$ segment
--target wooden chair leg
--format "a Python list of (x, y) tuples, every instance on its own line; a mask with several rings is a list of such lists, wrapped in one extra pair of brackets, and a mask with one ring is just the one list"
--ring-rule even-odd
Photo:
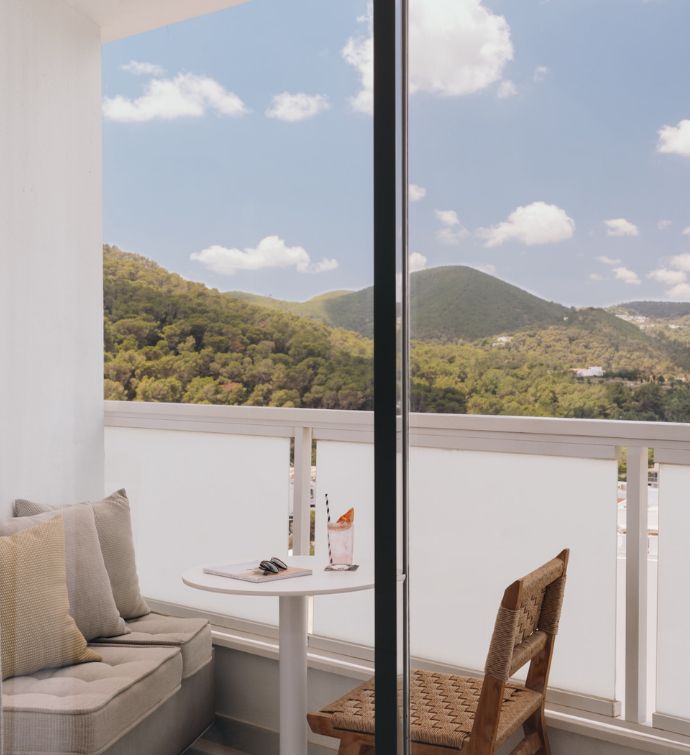
[(533, 734), (537, 735), (541, 744), (541, 748), (538, 755), (551, 755), (551, 751), (545, 724), (543, 707), (533, 714), (524, 724), (523, 729), (526, 736)]
[(367, 755), (372, 754), (376, 751), (370, 745), (358, 739), (354, 739), (349, 737), (344, 737), (341, 741), (338, 752), (338, 755)]

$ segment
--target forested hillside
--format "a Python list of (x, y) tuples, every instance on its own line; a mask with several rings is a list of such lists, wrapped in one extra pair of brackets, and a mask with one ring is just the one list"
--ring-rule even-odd
[(169, 273), (149, 259), (106, 246), (104, 258), (105, 366), (106, 398), (130, 400), (364, 409), (371, 408), (372, 343), (354, 333), (233, 298)]
[(619, 309), (636, 315), (661, 319), (668, 319), (690, 315), (690, 302), (644, 301), (627, 302), (618, 306)]
[[(412, 336), (419, 339), (470, 340), (497, 334), (516, 331), (531, 326), (543, 327), (560, 323), (568, 319), (570, 310), (558, 304), (546, 301), (501, 280), (475, 269), (463, 266), (446, 266), (416, 272), (411, 275), (411, 311), (413, 315)], [(373, 336), (373, 288), (369, 287), (358, 291), (339, 291), (316, 297), (306, 302), (290, 302), (264, 297), (251, 297), (252, 301), (278, 309), (321, 320), (328, 324), (352, 330), (368, 337)], [(245, 298), (249, 295), (232, 291), (229, 295)]]
[(547, 327), (567, 322), (571, 312), (561, 305), (541, 299), (519, 288), (478, 270), (462, 266), (434, 268), (413, 273), (411, 284), (411, 307), (413, 336), (420, 339), (469, 340), (531, 328)]
[[(105, 328), (105, 395), (109, 399), (353, 409), (372, 408), (372, 341), (358, 333), (291, 312), (275, 300), (219, 292), (170, 273), (148, 259), (107, 246), (104, 250)], [(491, 336), (416, 339), (412, 345), (412, 403), (416, 411), (690, 421), (690, 384), (686, 384), (690, 350), (686, 344), (650, 334), (602, 309), (572, 310), (539, 299), (486, 275), (490, 280), (477, 279), (485, 291), (512, 297), (512, 321), (522, 325), (497, 330), (511, 313), (503, 300), (493, 303), (496, 311), (490, 326)], [(370, 289), (364, 289), (349, 313), (352, 329), (371, 316)], [(571, 369), (599, 365), (608, 372), (605, 380), (579, 380)], [(312, 308), (350, 299), (337, 293), (312, 300)], [(482, 333), (478, 317), (471, 324)], [(426, 321), (436, 328), (434, 316)]]

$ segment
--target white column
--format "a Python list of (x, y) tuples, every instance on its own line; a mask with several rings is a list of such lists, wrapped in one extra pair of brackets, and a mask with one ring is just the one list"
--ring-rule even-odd
[(648, 448), (629, 447), (627, 454), (626, 529), (626, 653), (625, 676), (625, 720), (633, 722), (645, 722), (647, 718), (647, 571), (648, 545)]
[(103, 297), (101, 206), (101, 40), (99, 27), (65, 0), (0, 0), (0, 345), (0, 516), (11, 516), (11, 501), (18, 496), (58, 503), (96, 498), (103, 495)]
[(310, 555), (310, 492), (312, 448), (312, 429), (308, 427), (297, 427), (295, 431), (294, 446), (294, 475), (293, 498), (293, 555)]
[(286, 596), (279, 599), (279, 639), (280, 643), (279, 662), (280, 724), (280, 755), (307, 755), (307, 611), (308, 599), (302, 596)]

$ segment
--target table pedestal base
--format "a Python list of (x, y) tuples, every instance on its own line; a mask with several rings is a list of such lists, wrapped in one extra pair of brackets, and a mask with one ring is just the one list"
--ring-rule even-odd
[(308, 629), (307, 625), (308, 605), (308, 598), (303, 596), (280, 596), (279, 601), (279, 683), (280, 705), (280, 755), (305, 755), (307, 751), (307, 647)]

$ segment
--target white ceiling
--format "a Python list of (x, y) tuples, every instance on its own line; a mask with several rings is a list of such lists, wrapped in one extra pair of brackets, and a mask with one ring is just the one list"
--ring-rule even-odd
[(136, 34), (166, 25), (244, 3), (249, 0), (67, 0), (67, 2), (90, 18), (102, 28), (102, 42), (107, 42)]

